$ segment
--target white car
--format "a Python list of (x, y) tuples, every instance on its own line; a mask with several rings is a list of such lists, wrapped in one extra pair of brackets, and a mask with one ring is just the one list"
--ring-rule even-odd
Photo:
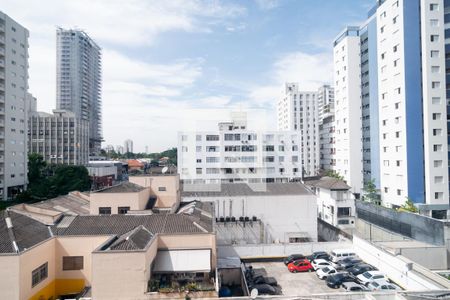
[(331, 266), (331, 263), (328, 261), (324, 259), (316, 259), (312, 261), (311, 264), (313, 266), (314, 270), (322, 269), (322, 268)]
[(334, 267), (330, 266), (326, 266), (326, 267), (318, 269), (316, 272), (316, 276), (317, 275), (319, 279), (325, 280), (329, 276), (337, 273), (336, 269)]
[(353, 282), (346, 282), (342, 283), (342, 288), (344, 288), (346, 292), (353, 292), (368, 291), (369, 289), (363, 285)]
[(402, 290), (398, 286), (389, 282), (384, 279), (378, 279), (380, 280), (375, 280), (371, 282), (367, 285), (367, 288), (372, 291), (393, 290)]
[(357, 276), (357, 278), (358, 282), (362, 284), (367, 286), (369, 283), (375, 280), (378, 280), (383, 279), (387, 281), (388, 279), (385, 274), (379, 271), (367, 271)]

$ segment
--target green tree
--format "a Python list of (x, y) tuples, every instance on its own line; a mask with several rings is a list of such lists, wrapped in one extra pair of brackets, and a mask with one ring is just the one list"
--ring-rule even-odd
[(337, 172), (333, 170), (328, 170), (325, 172), (325, 176), (335, 178), (340, 180), (344, 180), (344, 177), (342, 176)]
[(364, 192), (363, 200), (371, 203), (380, 205), (380, 202), (379, 189), (377, 189), (375, 183), (375, 179), (371, 179), (370, 181), (366, 183), (363, 190)]
[(47, 165), (42, 156), (42, 155), (35, 153), (33, 153), (28, 156), (28, 180), (30, 185), (39, 182), (43, 177), (43, 172), (45, 168)]
[(403, 211), (415, 213), (418, 213), (418, 210), (416, 206), (415, 206), (413, 201), (408, 197), (406, 197), (406, 200), (404, 204), (399, 208), (398, 207), (398, 211)]

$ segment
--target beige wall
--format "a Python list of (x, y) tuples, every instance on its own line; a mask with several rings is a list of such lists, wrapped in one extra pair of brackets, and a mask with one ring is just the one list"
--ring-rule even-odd
[(151, 267), (151, 263), (156, 255), (157, 249), (157, 242), (156, 238), (145, 252), (117, 252), (113, 251), (103, 252), (94, 252), (92, 256), (92, 298), (97, 300), (106, 299), (147, 299), (145, 295), (150, 277)]
[[(163, 176), (130, 176), (129, 181), (138, 185), (151, 188), (151, 195), (157, 197), (157, 201), (154, 207), (161, 208), (170, 208), (174, 210), (178, 208), (180, 200), (179, 174), (177, 174), (172, 176), (171, 175)], [(159, 191), (159, 187), (165, 187), (167, 191)]]
[(211, 265), (212, 269), (216, 269), (216, 262), (217, 258), (216, 249), (216, 240), (214, 234), (205, 233), (205, 234), (174, 235), (158, 235), (158, 249), (211, 249), (211, 255), (212, 253), (211, 261)]
[(19, 255), (0, 255), (0, 299), (19, 299), (19, 287), (20, 283), (19, 272)]
[[(58, 237), (56, 241), (55, 263), (56, 271), (56, 278), (61, 279), (84, 279), (86, 284), (87, 285), (91, 285), (91, 268), (92, 264), (91, 259), (91, 253), (98, 247), (110, 238), (106, 236), (94, 236), (72, 237), (69, 236), (65, 237)], [(63, 271), (62, 261), (64, 256), (83, 256), (83, 270)]]
[(111, 214), (118, 214), (118, 207), (130, 206), (130, 210), (144, 210), (150, 196), (150, 190), (148, 188), (136, 193), (107, 193), (106, 191), (98, 193), (91, 193), (90, 198), (90, 215), (99, 215), (99, 207), (111, 207)]
[[(20, 256), (20, 277), (19, 281), (20, 285), (20, 299), (28, 299), (36, 295), (36, 293), (45, 288), (55, 280), (55, 245), (56, 239), (53, 238), (46, 241), (41, 244), (26, 251)], [(32, 271), (48, 261), (48, 277), (44, 280), (32, 288)]]

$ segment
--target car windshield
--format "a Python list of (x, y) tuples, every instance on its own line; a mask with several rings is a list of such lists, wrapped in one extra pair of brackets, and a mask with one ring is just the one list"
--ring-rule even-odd
[(372, 277), (370, 273), (366, 272), (365, 272), (362, 274), (365, 278), (370, 279)]
[(372, 284), (374, 287), (378, 287), (380, 285), (376, 282), (372, 282)]
[(388, 288), (386, 289), (395, 290), (395, 287), (391, 285), (387, 285), (386, 287)]
[(327, 267), (326, 267), (322, 269), (325, 273), (328, 273), (331, 269)]

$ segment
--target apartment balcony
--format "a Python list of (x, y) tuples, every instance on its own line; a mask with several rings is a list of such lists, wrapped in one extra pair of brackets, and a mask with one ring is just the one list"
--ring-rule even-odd
[(0, 120), (0, 127), (4, 127), (5, 125), (5, 124), (4, 120)]
[[(5, 61), (2, 59), (0, 59), (0, 67), (4, 68), (5, 66)], [(0, 51), (1, 53), (1, 49), (0, 47)]]
[(4, 90), (5, 89), (5, 85), (2, 83), (0, 83), (0, 89)]
[(2, 166), (0, 169), (0, 174), (3, 175), (4, 173), (4, 169)]
[(5, 43), (5, 37), (4, 36), (0, 36), (0, 43), (3, 44)]
[[(0, 71), (0, 79), (4, 80), (5, 78), (5, 72), (1, 70)], [(1, 64), (0, 62), (0, 66), (1, 68)]]
[(4, 95), (0, 95), (0, 103), (5, 103), (5, 96)]
[(4, 24), (0, 24), (0, 32), (3, 33), (5, 32), (5, 25)]
[(4, 56), (5, 54), (5, 48), (4, 47), (0, 47), (0, 56)]

